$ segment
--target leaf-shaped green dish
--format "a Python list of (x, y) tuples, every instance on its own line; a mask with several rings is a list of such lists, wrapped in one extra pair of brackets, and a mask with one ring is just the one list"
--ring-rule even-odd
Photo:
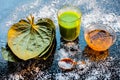
[(31, 16), (31, 20), (30, 18), (27, 18), (28, 20), (29, 21), (25, 20), (21, 20), (17, 23), (13, 25), (12, 26), (9, 30), (8, 33), (8, 45), (14, 54), (19, 58), (23, 60), (27, 60), (35, 57), (39, 55), (43, 55), (48, 51), (51, 46), (55, 36), (55, 27), (53, 23), (50, 19), (46, 18), (38, 20), (38, 23), (37, 21), (35, 25), (34, 22), (34, 17)]

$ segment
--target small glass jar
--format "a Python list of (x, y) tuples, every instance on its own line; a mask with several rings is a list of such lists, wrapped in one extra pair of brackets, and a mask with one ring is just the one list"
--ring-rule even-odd
[(79, 8), (72, 6), (65, 6), (59, 10), (57, 14), (59, 27), (61, 36), (64, 40), (69, 41), (74, 41), (79, 35), (80, 31), (81, 17), (82, 14)]
[(85, 28), (84, 33), (84, 37), (86, 41), (86, 42), (90, 48), (91, 48), (96, 51), (104, 51), (110, 48), (110, 45), (111, 47), (116, 40), (116, 34), (114, 30), (109, 26), (104, 24), (96, 23), (94, 23), (89, 25)]

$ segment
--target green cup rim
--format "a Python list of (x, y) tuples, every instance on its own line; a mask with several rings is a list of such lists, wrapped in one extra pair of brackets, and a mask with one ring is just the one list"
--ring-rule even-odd
[[(69, 23), (74, 22), (81, 19), (82, 15), (82, 13), (80, 9), (76, 6), (68, 5), (64, 5), (64, 6), (60, 8), (57, 12), (57, 15), (58, 19), (64, 22), (65, 22)], [(71, 11), (75, 12), (81, 16), (77, 19), (72, 21), (66, 21), (62, 19), (60, 19), (59, 14), (60, 16), (60, 11), (66, 9), (68, 8), (69, 9), (65, 11), (61, 13), (61, 14), (67, 11)]]

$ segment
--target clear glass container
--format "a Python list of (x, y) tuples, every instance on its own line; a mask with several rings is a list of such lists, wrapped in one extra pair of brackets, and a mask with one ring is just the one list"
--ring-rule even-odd
[(72, 41), (76, 39), (79, 35), (80, 31), (81, 17), (82, 14), (79, 8), (72, 6), (65, 6), (59, 10), (57, 14), (59, 27), (60, 33), (62, 38), (67, 41)]
[(85, 40), (89, 47), (96, 51), (104, 51), (110, 48), (116, 40), (116, 34), (114, 30), (109, 26), (104, 24), (97, 23), (93, 23), (89, 25), (85, 28), (84, 32), (84, 36)]

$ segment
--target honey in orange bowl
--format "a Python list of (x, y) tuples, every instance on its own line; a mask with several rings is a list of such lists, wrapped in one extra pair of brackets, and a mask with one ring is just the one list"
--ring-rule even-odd
[(84, 35), (86, 42), (90, 48), (94, 49), (92, 50), (100, 51), (104, 51), (110, 48), (110, 46), (114, 43), (116, 39), (116, 35), (113, 29), (110, 27), (106, 25), (100, 24), (91, 24), (93, 25), (89, 25), (86, 29)]

